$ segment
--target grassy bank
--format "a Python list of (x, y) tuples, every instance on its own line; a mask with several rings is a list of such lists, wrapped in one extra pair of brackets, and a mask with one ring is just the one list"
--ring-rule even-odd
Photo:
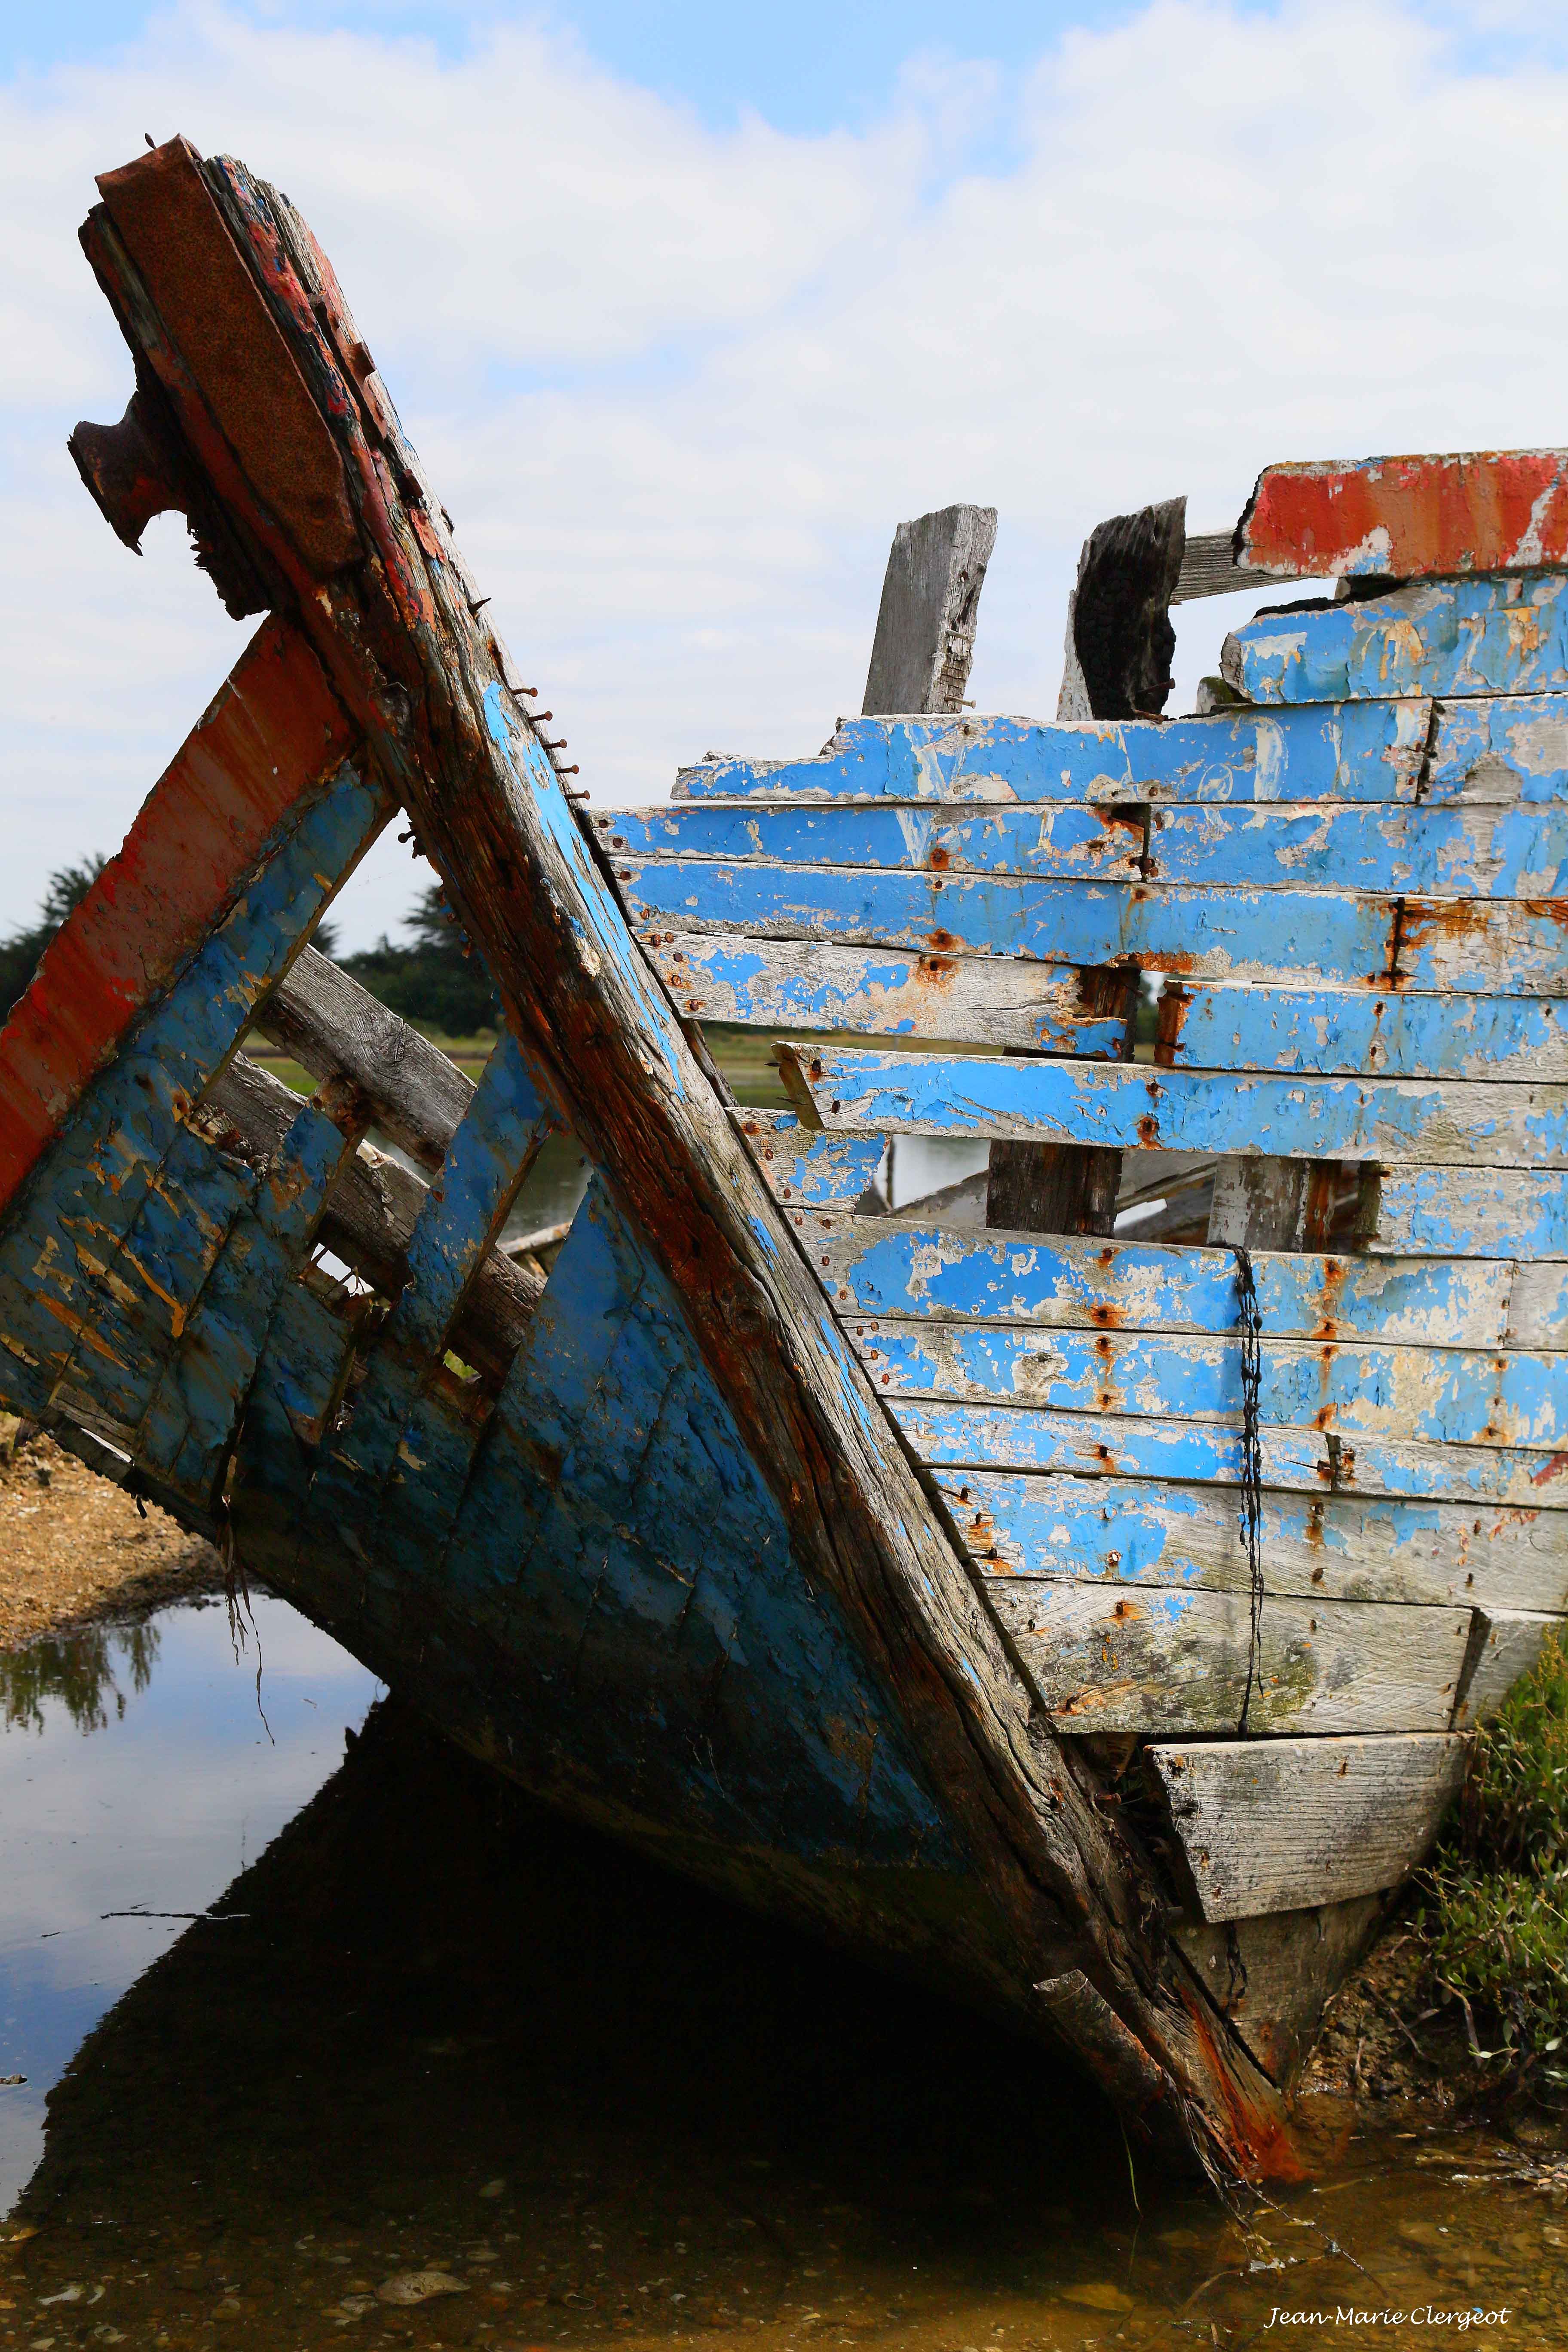
[(1474, 2065), (1504, 2079), (1568, 2089), (1568, 1650), (1554, 1637), (1547, 1641), (1535, 1669), (1515, 1685), (1496, 1718), (1478, 1733), (1468, 1779), (1426, 1879), (1427, 1895), (1417, 1922), (1428, 1946), (1428, 1968), (1434, 1992), (1459, 2004)]

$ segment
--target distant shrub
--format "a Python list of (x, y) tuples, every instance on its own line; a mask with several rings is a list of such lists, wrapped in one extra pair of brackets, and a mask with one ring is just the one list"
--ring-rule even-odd
[(465, 953), (466, 937), (449, 918), (438, 887), (423, 893), (406, 921), (415, 937), (408, 946), (394, 946), (384, 937), (378, 947), (339, 958), (343, 969), (395, 1013), (426, 1032), (458, 1039), (495, 1029), (500, 1007), (481, 959)]
[[(1557, 1638), (1548, 1638), (1535, 1668), (1514, 1686), (1497, 1717), (1477, 1733), (1468, 1780), (1427, 1879), (1433, 1906), (1426, 1915), (1434, 1977), (1479, 2016), (1491, 2053), (1519, 2065), (1568, 2049), (1568, 1652)], [(1560, 2064), (1545, 2071), (1568, 2081)]]

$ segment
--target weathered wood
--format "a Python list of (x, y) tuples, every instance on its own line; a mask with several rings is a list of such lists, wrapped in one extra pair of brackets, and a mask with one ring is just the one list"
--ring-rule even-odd
[(307, 797), (325, 787), (353, 747), (353, 735), (309, 646), (296, 630), (275, 619), (265, 624), (146, 800), (121, 848), (50, 943), (33, 980), (0, 1034), (0, 1210), (8, 1201), (136, 1018), (163, 992), (234, 905), (244, 885), (276, 850), (281, 832)]
[(1179, 575), (1171, 598), (1172, 604), (1215, 595), (1240, 593), (1257, 584), (1253, 576), (1238, 571), (1235, 549), (1235, 531), (1185, 536)]
[(1296, 1729), (1316, 1733), (1447, 1729), (1469, 1630), (1470, 1611), (1269, 1597), (1264, 1606), (1257, 1663), (1249, 1664), (1252, 1633), (1247, 1595), (1002, 1578), (989, 1587), (999, 1613), (1037, 1678), (1058, 1730), (1184, 1735), (1235, 1733), (1250, 1685), (1247, 1725), (1255, 1737)]
[(369, 1509), (384, 1479), (416, 1399), (447, 1345), (468, 1292), (487, 1262), (510, 1263), (492, 1255), (514, 1196), (555, 1120), (541, 1103), (514, 1037), (504, 1031), (491, 1053), (443, 1162), (438, 1179), (424, 1194), (407, 1245), (407, 1276), (374, 1349), (349, 1422), (331, 1446), (331, 1464), (342, 1477), (321, 1474), (319, 1506), (330, 1519)]
[[(1560, 803), (1522, 805), (1425, 803), (1414, 808), (1291, 803), (1272, 808), (1182, 807), (1152, 809), (1144, 871), (1152, 880), (1293, 889), (1323, 886), (1377, 893), (1405, 891), (1428, 897), (1534, 899), (1560, 896), (1568, 883), (1568, 809)], [(1003, 823), (985, 843), (987, 870), (1049, 870), (1003, 861), (1012, 855), (1015, 827)], [(980, 866), (969, 842), (979, 826), (973, 824), (959, 835), (953, 867)], [(775, 820), (770, 811), (760, 828), (771, 846)]]
[(1553, 1612), (1491, 1606), (1476, 1610), (1453, 1713), (1454, 1728), (1470, 1728), (1488, 1720), (1496, 1713), (1514, 1684), (1534, 1666), (1548, 1633), (1562, 1637), (1568, 1630), (1561, 1600)]
[(1531, 572), (1520, 576), (1428, 582), (1365, 600), (1266, 612), (1228, 635), (1221, 652), (1221, 674), (1248, 701), (1267, 705), (1341, 702), (1360, 698), (1450, 697), (1562, 689), (1568, 679), (1568, 573)]
[[(1265, 1488), (1260, 1495), (1261, 1564), (1265, 1591), (1347, 1601), (1558, 1610), (1568, 1607), (1568, 1522), (1559, 1510), (1530, 1510), (1509, 1505), (1297, 1494)], [(984, 1574), (1052, 1576), (1247, 1593), (1251, 1570), (1235, 1489), (1138, 1479), (938, 1468), (931, 1477), (956, 1530)]]
[(731, 1113), (732, 1121), (764, 1181), (795, 1226), (804, 1228), (804, 1213), (836, 1207), (849, 1211), (876, 1181), (888, 1148), (881, 1136), (836, 1136), (805, 1128), (795, 1113), (747, 1108)]
[(1211, 1743), (1184, 1748), (1153, 1744), (1145, 1752), (1165, 1794), (1205, 1918), (1215, 1922), (1346, 1899), (1395, 1885), (1421, 1861), (1464, 1774), (1465, 1741), (1441, 1734)]
[[(973, 1403), (889, 1394), (889, 1410), (916, 1456), (927, 1464), (1002, 1470), (1050, 1471), (1236, 1486), (1243, 1475), (1241, 1432), (1230, 1423), (1056, 1410), (1020, 1404)], [(1265, 1425), (1259, 1432), (1264, 1486), (1314, 1495), (1338, 1493), (1514, 1506), (1530, 1510), (1568, 1507), (1568, 1454), (1555, 1449), (1468, 1447), (1304, 1428)]]
[(612, 868), (631, 919), (647, 941), (676, 930), (721, 931), (879, 946), (944, 956), (965, 952), (1061, 964), (1150, 970), (1190, 979), (1300, 987), (1305, 978), (1379, 991), (1401, 987), (1488, 996), (1563, 996), (1563, 918), (1559, 901), (1460, 902), (1311, 889), (1230, 888), (1226, 886), (1036, 880), (670, 859), (640, 864), (617, 860)]
[(1158, 1066), (1470, 1079), (1556, 1081), (1568, 1080), (1568, 1003), (1545, 999), (1443, 996), (1325, 987), (1315, 990), (1250, 988), (1167, 981), (1157, 1003), (1158, 1033), (1152, 1055)]
[(1417, 1166), (1385, 1163), (1379, 1175), (1374, 1225), (1363, 1246), (1381, 1255), (1469, 1255), (1479, 1258), (1568, 1258), (1568, 1192), (1558, 1175), (1486, 1168)]
[[(1122, 1167), (1121, 1151), (1091, 1145), (994, 1141), (989, 1154), (985, 1219), (988, 1226), (1019, 1231), (1109, 1235), (1114, 1229)], [(1135, 976), (1122, 971), (1100, 971), (1082, 974), (1082, 995), (1101, 1016), (1121, 1023), (1118, 1059), (1130, 1055), (1138, 990)]]
[[(1009, 716), (844, 720), (820, 754), (795, 761), (718, 758), (679, 772), (674, 799), (893, 799), (905, 802), (1054, 803), (1078, 799), (1099, 806), (1124, 803), (1415, 802), (1428, 737), (1431, 705), (1417, 698), (1267, 710), (1242, 709), (1166, 722), (1047, 722)], [(1564, 782), (1542, 782), (1534, 797), (1563, 797)]]
[[(1163, 1244), (1129, 1236), (1101, 1246), (1089, 1238), (951, 1230), (916, 1221), (908, 1210), (896, 1220), (846, 1215), (830, 1210), (815, 1213), (801, 1230), (806, 1252), (839, 1316), (1098, 1329), (1235, 1332), (1241, 1327), (1235, 1258), (1227, 1249)], [(1565, 1269), (1553, 1267), (1553, 1289), (1529, 1310), (1532, 1337), (1510, 1339), (1526, 1280), (1543, 1271), (1500, 1261), (1364, 1258), (1261, 1250), (1252, 1260), (1261, 1330), (1266, 1337), (1329, 1340), (1373, 1336), (1387, 1343), (1479, 1347), (1554, 1345)]]
[(1446, 803), (1537, 806), (1568, 796), (1568, 694), (1545, 693), (1524, 696), (1501, 696), (1435, 706), (1432, 746), (1422, 778), (1423, 797), (1435, 804)]
[(1342, 802), (1149, 807), (1134, 802), (936, 803), (796, 801), (777, 804), (702, 799), (640, 811), (595, 813), (592, 822), (609, 856), (623, 860), (702, 859), (811, 867), (1177, 883), (1296, 890), (1321, 887), (1378, 894), (1531, 899), (1558, 896), (1568, 867), (1568, 808), (1560, 802), (1518, 805), (1439, 803), (1409, 807)]
[[(123, 1040), (118, 1055), (79, 1100), (37, 1165), (0, 1240), (0, 1323), (22, 1404), (43, 1403), (78, 1350), (96, 1350), (104, 1302), (114, 1297), (128, 1236), (183, 1130), (185, 1115), (222, 1064), (257, 1003), (287, 967), (300, 940), (387, 819), (387, 801), (344, 764), (326, 793), (307, 800), (268, 861), (162, 998), (153, 1003)], [(176, 1258), (191, 1254), (175, 1220), (153, 1204)], [(134, 1265), (129, 1265), (124, 1303), (153, 1297)]]
[(1160, 715), (1171, 689), (1175, 637), (1167, 614), (1179, 583), (1184, 543), (1185, 499), (1180, 498), (1098, 524), (1084, 544), (1068, 610), (1066, 662), (1058, 714), (1059, 719), (1152, 718)]
[[(879, 1387), (890, 1393), (1030, 1403), (1058, 1411), (1125, 1413), (1159, 1420), (1241, 1420), (1242, 1398), (1240, 1339), (1114, 1331), (1054, 1330), (880, 1319), (847, 1326)], [(1568, 1364), (1559, 1353), (1268, 1339), (1262, 1340), (1260, 1410), (1269, 1424), (1448, 1444), (1557, 1447), (1568, 1441)]]
[(330, 960), (308, 946), (258, 1012), (255, 1026), (271, 1042), (289, 1053), (320, 1081), (339, 1080), (357, 1090), (389, 1139), (431, 1171), (438, 1168), (473, 1096), (473, 1084), (447, 1056)]
[[(388, 1298), (396, 1298), (408, 1280), (408, 1248), (426, 1191), (420, 1180), (389, 1156), (363, 1146), (342, 1165), (323, 1209), (319, 1239)], [(541, 1275), (525, 1262), (515, 1264), (497, 1250), (487, 1257), (467, 1296), (452, 1338), (462, 1358), (498, 1378), (506, 1371), (544, 1286)], [(289, 1129), (300, 1108), (299, 1097), (268, 1070), (237, 1055), (212, 1090), (200, 1114), (226, 1149), (269, 1164), (283, 1150)]]
[(1321, 1215), (1314, 1219), (1314, 1207), (1320, 1205), (1332, 1166), (1307, 1159), (1261, 1156), (1248, 1160), (1225, 1158), (1216, 1166), (1207, 1228), (1208, 1242), (1248, 1249), (1303, 1250), (1326, 1239)]
[(1043, 963), (847, 948), (754, 937), (664, 930), (646, 942), (650, 961), (683, 1016), (790, 1030), (816, 1027), (965, 1041), (1119, 1058), (1125, 1036), (1125, 1017), (1106, 1018), (1096, 1011), (1080, 972)]
[(1384, 1916), (1387, 1897), (1374, 1895), (1341, 1903), (1257, 1916), (1214, 1926), (1196, 1918), (1173, 1921), (1171, 1931), (1218, 2006), (1275, 2081), (1290, 2082), (1310, 2049), (1329, 2000), (1347, 1978)]
[[(611, 859), (710, 858), (795, 866), (1052, 875), (1092, 878), (1138, 878), (1142, 873), (1146, 831), (1144, 810), (1139, 803), (1113, 803), (1102, 807), (1077, 801), (977, 807), (972, 803), (931, 803), (801, 801), (780, 806), (703, 799), (648, 810), (595, 813), (591, 821)], [(1538, 828), (1553, 826), (1557, 812), (1538, 813)], [(1489, 820), (1476, 814), (1471, 824), (1484, 831)], [(1450, 826), (1465, 814), (1443, 811)]]
[[(350, 331), (319, 256), (284, 204), (226, 163), (205, 179), (342, 452), (365, 565), (319, 598), (203, 407), (132, 274), (95, 231), (94, 258), (137, 344), (159, 373), (196, 457), (261, 560), (289, 582), (334, 681), (401, 790), (500, 987), (508, 1013), (595, 1160), (610, 1166), (667, 1264), (756, 1458), (767, 1463), (801, 1559), (842, 1604), (879, 1674), (903, 1692), (923, 1751), (1010, 1921), (1019, 1953), (1038, 1950), (1069, 1916), (1082, 1937), (1088, 1970), (1158, 2064), (1174, 2073), (1222, 2163), (1291, 2168), (1277, 2103), (1243, 2047), (1194, 2027), (1184, 1976), (1164, 1982), (1130, 1955), (1143, 1907), (1127, 1862), (1069, 1777), (1048, 1788), (1028, 1778), (1030, 1696), (955, 1559), (922, 1517), (918, 1487), (885, 1442), (866, 1388), (824, 1327), (816, 1294), (651, 977), (637, 962), (541, 747), (507, 699), (499, 661), (467, 590), (389, 410), (375, 410), (373, 378), (346, 368)], [(397, 470), (372, 463), (362, 397)]]
[(1339, 1159), (1542, 1169), (1568, 1164), (1568, 1091), (1562, 1087), (1320, 1078), (1155, 1070), (1144, 1066), (900, 1054), (837, 1045), (780, 1041), (774, 1055), (796, 1108), (831, 1130), (1101, 1144), (1118, 1150), (1154, 1149), (1289, 1158), (1331, 1154)]
[(1348, 465), (1326, 460), (1269, 466), (1259, 476), (1235, 535), (1237, 560), (1245, 575), (1293, 579), (1337, 576), (1410, 580), (1436, 575), (1528, 571), (1568, 561), (1568, 452), (1544, 449), (1373, 458)]
[(275, 1154), (263, 1160), (255, 1194), (238, 1218), (183, 1329), (136, 1434), (136, 1458), (200, 1511), (214, 1513), (217, 1488), (273, 1314), (286, 1283), (298, 1273), (312, 1244), (329, 1192), (359, 1137), (353, 1125), (344, 1131), (310, 1105), (299, 1108)]
[(1568, 1266), (1561, 1261), (1533, 1264), (1522, 1263), (1516, 1265), (1510, 1290), (1507, 1323), (1502, 1337), (1506, 1346), (1530, 1348), (1561, 1348), (1568, 1346)]
[(918, 712), (954, 713), (961, 710), (973, 659), (978, 603), (997, 529), (995, 509), (957, 504), (898, 525), (887, 567), (863, 704), (865, 715)]

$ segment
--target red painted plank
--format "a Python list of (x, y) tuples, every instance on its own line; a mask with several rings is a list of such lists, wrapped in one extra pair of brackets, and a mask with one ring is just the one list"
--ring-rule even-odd
[(1346, 576), (1398, 579), (1559, 567), (1568, 561), (1568, 451), (1547, 449), (1281, 464), (1261, 473), (1238, 529), (1238, 566), (1281, 578)]
[(290, 625), (270, 619), (262, 628), (144, 803), (121, 848), (50, 944), (28, 989), (0, 1035), (0, 1209), (5, 1204), (137, 1013), (165, 988), (181, 963), (199, 946), (256, 865), (269, 833), (300, 796), (336, 771), (357, 740), (308, 644)]

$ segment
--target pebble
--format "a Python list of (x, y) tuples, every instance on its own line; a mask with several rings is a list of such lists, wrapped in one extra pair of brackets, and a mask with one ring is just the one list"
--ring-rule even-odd
[(382, 2303), (395, 2305), (414, 2305), (442, 2295), (463, 2294), (469, 2291), (468, 2284), (447, 2273), (437, 2270), (395, 2273), (377, 2286), (374, 2294)]
[(1110, 2282), (1092, 2282), (1059, 2290), (1062, 2299), (1076, 2305), (1100, 2311), (1118, 2313), (1131, 2312), (1136, 2307), (1134, 2299)]

